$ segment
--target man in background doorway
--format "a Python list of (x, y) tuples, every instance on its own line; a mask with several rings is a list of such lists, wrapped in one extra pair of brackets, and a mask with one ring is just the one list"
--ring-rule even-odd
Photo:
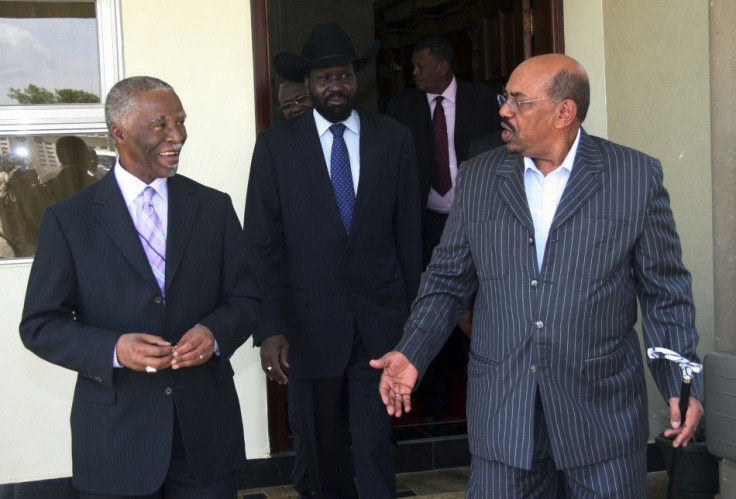
[[(292, 480), (294, 487), (301, 496), (309, 496), (314, 495), (315, 491), (310, 485), (307, 467), (307, 457), (304, 450), (303, 441), (303, 425), (297, 411), (297, 403), (295, 399), (295, 392), (291, 385), (287, 384), (288, 412), (288, 419), (292, 434), (294, 458), (292, 469)], [(284, 79), (279, 86), (278, 93), (279, 108), (285, 119), (294, 119), (300, 116), (305, 112), (312, 110), (312, 102), (303, 82), (296, 82)], [(265, 358), (268, 350), (260, 349), (262, 365), (268, 365), (269, 359)]]
[[(390, 100), (387, 113), (412, 130), (419, 171), (420, 197), (423, 225), (423, 266), (427, 266), (435, 246), (439, 243), (455, 194), (455, 179), (458, 165), (468, 158), (468, 149), (472, 140), (491, 133), (500, 144), (500, 126), (496, 96), (497, 90), (491, 86), (461, 80), (455, 77), (456, 65), (455, 51), (449, 41), (439, 36), (429, 36), (416, 43), (412, 56), (414, 87), (408, 88)], [(424, 421), (431, 422), (439, 419), (453, 400), (452, 377), (453, 370), (464, 380), (467, 357), (470, 312), (468, 310), (462, 322), (466, 334), (457, 328), (424, 377), (420, 391), (425, 404)]]
[(292, 119), (301, 115), (306, 111), (312, 109), (311, 99), (305, 87), (303, 82), (296, 82), (288, 80), (284, 80), (279, 86), (278, 95), (279, 108), (285, 119)]

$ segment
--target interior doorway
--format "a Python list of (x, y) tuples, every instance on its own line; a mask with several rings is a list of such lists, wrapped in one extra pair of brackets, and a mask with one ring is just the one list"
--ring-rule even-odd
[[(502, 86), (513, 69), (523, 60), (534, 55), (553, 52), (564, 53), (562, 0), (251, 0), (251, 15), (257, 132), (268, 128), (279, 120), (275, 89), (281, 81), (272, 67), (272, 57), (279, 52), (301, 53), (302, 44), (317, 23), (336, 21), (350, 34), (357, 52), (363, 53), (376, 38), (382, 40), (381, 50), (375, 60), (358, 74), (359, 104), (368, 109), (383, 113), (390, 98), (411, 83), (413, 45), (426, 35), (441, 35), (452, 43), (457, 56), (457, 78)], [(271, 454), (288, 450), (290, 433), (287, 416), (287, 398), (284, 386), (268, 382), (268, 422)], [(452, 420), (464, 419), (464, 393), (461, 381), (457, 382), (454, 409), (446, 416)], [(420, 409), (396, 424), (419, 424), (423, 418)]]

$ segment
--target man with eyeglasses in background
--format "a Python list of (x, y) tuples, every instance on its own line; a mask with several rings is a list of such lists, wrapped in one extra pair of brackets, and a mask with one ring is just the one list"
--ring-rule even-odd
[(359, 58), (347, 33), (335, 23), (317, 25), (302, 47), (302, 54), (277, 53), (273, 64), (286, 79), (303, 81), (315, 109), (263, 132), (256, 141), (247, 192), (244, 225), (248, 256), (260, 278), (266, 304), (265, 319), (254, 334), (255, 344), (261, 347), (262, 368), (270, 380), (291, 384), (302, 428), (310, 486), (318, 497), (342, 499), (357, 498), (352, 461), (361, 497), (375, 499), (396, 497), (391, 438), (391, 423), (377, 391), (380, 373), (370, 368), (369, 360), (390, 350), (398, 341), (418, 286), (421, 263), (419, 192), (413, 143), (410, 131), (392, 119), (356, 107), (357, 82), (355, 73), (366, 66), (379, 50), (378, 40)]
[(302, 115), (306, 111), (312, 109), (312, 103), (303, 82), (297, 82), (285, 80), (279, 85), (278, 96), (279, 108), (285, 119), (292, 119)]
[[(468, 431), (472, 462), (467, 498), (554, 496), (560, 469), (568, 497), (646, 497), (647, 399), (641, 349), (635, 328), (638, 300), (645, 346), (664, 346), (696, 361), (697, 336), (690, 277), (681, 260), (681, 250), (659, 161), (642, 153), (587, 134), (581, 127), (589, 105), (589, 81), (583, 66), (563, 54), (549, 54), (528, 59), (514, 70), (499, 100), (505, 146), (470, 159), (459, 172), (456, 198), (442, 239), (422, 279), (419, 293), (397, 349), (370, 364), (383, 371), (380, 391), (388, 413), (398, 416), (411, 409), (410, 391), (456, 323), (469, 296), (476, 294), (468, 376)], [(680, 368), (673, 361), (649, 361), (651, 373), (670, 409), (674, 447), (687, 444), (703, 412), (700, 383), (695, 377), (685, 424), (679, 425)]]
[[(292, 469), (292, 480), (294, 487), (301, 496), (309, 496), (315, 493), (310, 484), (307, 469), (306, 457), (302, 443), (303, 429), (301, 419), (298, 414), (294, 391), (291, 385), (283, 388), (287, 390), (288, 404), (288, 419), (291, 430), (294, 458)], [(294, 119), (300, 116), (305, 112), (312, 109), (312, 102), (303, 82), (297, 82), (284, 79), (279, 86), (278, 93), (279, 110), (286, 120)], [(260, 349), (262, 365), (268, 365), (269, 359), (266, 357), (268, 350)]]

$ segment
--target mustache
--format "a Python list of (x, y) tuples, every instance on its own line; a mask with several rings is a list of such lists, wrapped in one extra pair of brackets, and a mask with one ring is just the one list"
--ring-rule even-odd
[(334, 92), (331, 92), (325, 95), (325, 100), (328, 100), (332, 98), (337, 97), (345, 99), (348, 99), (348, 97), (345, 93), (338, 91)]
[(516, 132), (515, 127), (514, 128), (508, 119), (509, 118), (501, 118), (501, 124), (506, 126), (510, 131), (515, 133)]

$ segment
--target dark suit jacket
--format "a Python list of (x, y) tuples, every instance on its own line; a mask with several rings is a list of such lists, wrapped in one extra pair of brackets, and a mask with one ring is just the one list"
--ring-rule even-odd
[[(112, 170), (106, 177), (84, 191), (47, 209), (43, 220), (38, 248), (31, 272), (20, 330), (23, 343), (38, 356), (79, 373), (73, 399), (71, 418), (74, 485), (80, 489), (107, 494), (139, 495), (151, 493), (162, 484), (170, 461), (174, 409), (178, 416), (192, 469), (199, 479), (208, 481), (239, 468), (245, 461), (243, 429), (229, 358), (248, 337), (261, 310), (260, 297), (245, 261), (241, 228), (228, 196), (179, 175), (168, 179), (169, 203), (165, 305)], [(143, 332), (159, 335), (173, 344), (198, 322), (212, 329), (222, 354), (199, 367), (163, 370), (154, 375), (112, 367), (115, 344), (122, 333)]]
[[(468, 148), (471, 141), (475, 138), (491, 132), (496, 132), (500, 135), (500, 122), (497, 98), (497, 90), (491, 86), (456, 79), (457, 83), (455, 128), (454, 141), (458, 165), (468, 158)], [(414, 139), (419, 170), (420, 198), (421, 210), (425, 209), (435, 167), (433, 130), (430, 109), (426, 94), (413, 87), (405, 90), (390, 100), (387, 110), (387, 114), (410, 128)]]
[(351, 354), (353, 334), (357, 328), (369, 353), (376, 358), (392, 348), (399, 337), (417, 288), (421, 269), (420, 221), (416, 170), (413, 145), (409, 130), (387, 117), (360, 110), (360, 174), (351, 233), (347, 236), (341, 221), (312, 112), (283, 122), (259, 135), (254, 151), (246, 201), (244, 228), (248, 254), (262, 281), (266, 303), (265, 319), (254, 335), (257, 344), (272, 335), (284, 334), (290, 343), (289, 359), (293, 376), (306, 379), (333, 378), (343, 373)]
[(489, 151), (498, 147), (505, 146), (499, 131), (494, 131), (472, 140), (468, 148), (468, 158), (471, 158), (484, 152)]
[[(582, 133), (573, 168), (552, 223), (541, 273), (537, 264), (533, 224), (525, 193), (522, 158), (498, 148), (467, 161), (460, 173), (456, 198), (442, 238), (425, 275), (399, 348), (422, 373), (455, 324), (466, 299), (476, 292), (468, 374), (468, 431), (471, 454), (528, 470), (532, 463), (536, 392), (540, 392), (555, 462), (561, 468), (582, 466), (643, 450), (648, 438), (647, 398), (639, 340), (634, 328), (640, 303), (645, 346), (664, 346), (696, 360), (696, 338), (690, 276), (682, 264), (680, 247), (659, 161), (644, 154)], [(680, 373), (675, 362), (657, 361), (650, 368), (664, 399), (679, 395)], [(696, 398), (700, 390), (696, 377), (693, 387)]]

